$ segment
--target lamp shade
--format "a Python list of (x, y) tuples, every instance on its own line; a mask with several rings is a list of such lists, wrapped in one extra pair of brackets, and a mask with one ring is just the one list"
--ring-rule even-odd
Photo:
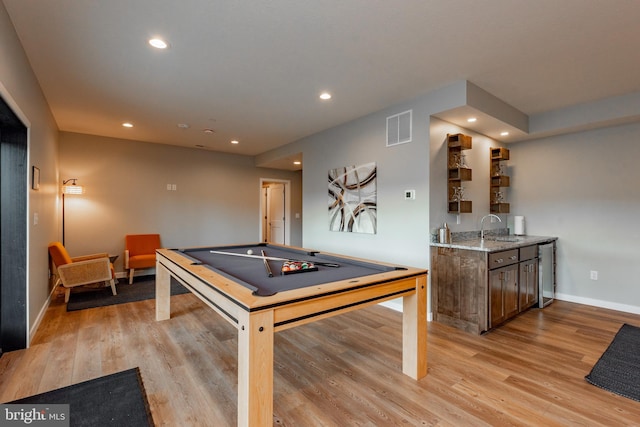
[(83, 194), (85, 190), (83, 186), (75, 184), (75, 180), (74, 182), (70, 184), (66, 184), (62, 186), (62, 190), (63, 194), (74, 195), (78, 195)]

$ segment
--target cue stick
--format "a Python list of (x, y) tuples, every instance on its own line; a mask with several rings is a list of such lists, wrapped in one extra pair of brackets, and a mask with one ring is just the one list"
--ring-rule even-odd
[(338, 268), (341, 264), (324, 262), (319, 262), (307, 260), (302, 260), (287, 258), (276, 257), (268, 256), (254, 255), (238, 253), (210, 250), (210, 253), (225, 255), (236, 256), (241, 257), (263, 259), (268, 260), (285, 261), (310, 262), (316, 265), (320, 265), (324, 266)]
[(268, 261), (266, 257), (265, 252), (264, 250), (261, 250), (261, 252), (266, 271), (267, 271), (268, 277), (273, 277), (273, 274), (271, 269), (268, 263)]

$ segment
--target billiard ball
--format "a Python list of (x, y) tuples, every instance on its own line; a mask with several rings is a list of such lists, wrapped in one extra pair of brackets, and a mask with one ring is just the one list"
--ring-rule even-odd
[(248, 251), (247, 249), (247, 254), (250, 255), (254, 254), (253, 253), (253, 250), (249, 249)]

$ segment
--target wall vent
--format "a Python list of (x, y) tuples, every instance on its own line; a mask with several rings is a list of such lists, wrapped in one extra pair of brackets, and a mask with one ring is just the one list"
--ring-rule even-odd
[(412, 110), (410, 110), (391, 116), (387, 117), (387, 140), (386, 145), (391, 146), (411, 142), (412, 138)]

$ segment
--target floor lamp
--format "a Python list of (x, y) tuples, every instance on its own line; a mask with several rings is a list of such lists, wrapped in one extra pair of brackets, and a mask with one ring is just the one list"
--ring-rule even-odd
[(69, 179), (63, 181), (62, 192), (62, 245), (65, 246), (65, 195), (80, 195), (84, 193), (84, 186), (78, 185), (76, 184), (77, 178)]

